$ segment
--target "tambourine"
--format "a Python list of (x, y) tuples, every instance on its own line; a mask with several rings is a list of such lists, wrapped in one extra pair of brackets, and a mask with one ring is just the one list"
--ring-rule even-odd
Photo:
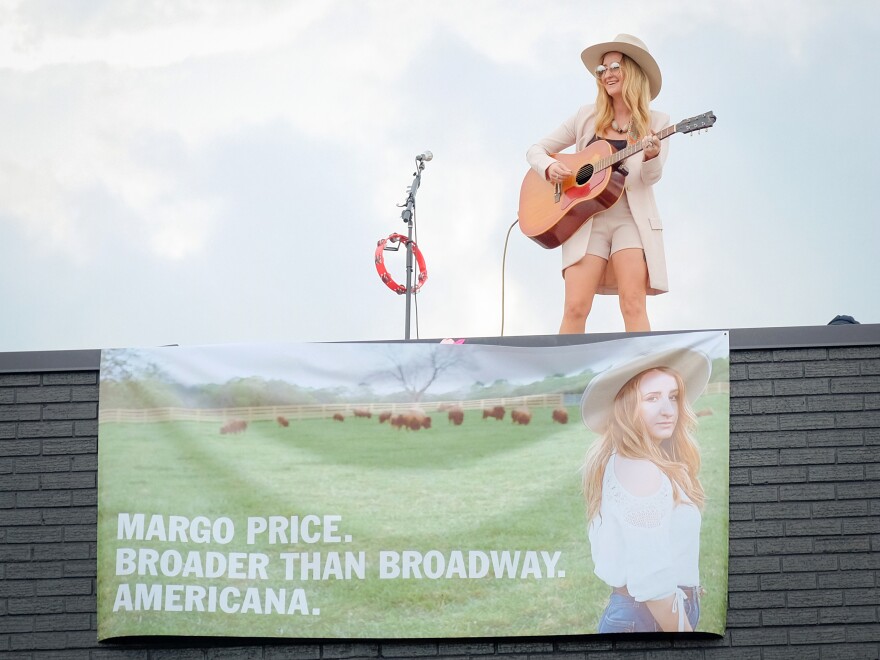
[(418, 292), (427, 279), (427, 271), (424, 257), (416, 243), (403, 235), (394, 233), (387, 237), (378, 241), (375, 253), (375, 259), (376, 269), (381, 279), (391, 290), (400, 295), (406, 293), (406, 286), (395, 282), (388, 272), (384, 262), (384, 253), (385, 247), (388, 241), (395, 243), (399, 241), (402, 245), (410, 244), (412, 251), (417, 263), (419, 272), (417, 278), (416, 284), (412, 287), (412, 293)]

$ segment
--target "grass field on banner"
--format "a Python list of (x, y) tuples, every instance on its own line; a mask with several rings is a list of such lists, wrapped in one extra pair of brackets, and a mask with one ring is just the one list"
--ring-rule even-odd
[[(127, 635), (190, 635), (268, 637), (361, 638), (507, 636), (594, 633), (610, 589), (593, 576), (578, 472), (586, 449), (593, 437), (579, 421), (564, 425), (552, 423), (549, 409), (535, 409), (528, 427), (480, 417), (479, 411), (467, 411), (463, 425), (453, 426), (436, 413), (433, 428), (416, 432), (395, 429), (371, 419), (304, 420), (284, 428), (269, 422), (253, 423), (240, 435), (220, 435), (216, 424), (185, 422), (145, 424), (102, 423), (100, 428), (99, 521), (99, 631), (101, 639)], [(703, 524), (701, 574), (709, 590), (698, 629), (720, 633), (724, 628), (727, 569), (727, 394), (704, 396), (698, 406), (712, 408), (715, 414), (701, 419), (699, 435), (704, 457), (703, 480), (710, 494)], [(118, 584), (138, 582), (184, 584), (305, 589), (309, 608), (320, 608), (318, 615), (146, 611), (112, 612)], [(561, 551), (562, 579), (378, 579), (378, 555), (381, 550), (453, 551), (528, 550)], [(121, 547), (180, 551), (263, 552), (271, 557), (268, 580), (114, 576), (116, 549)], [(116, 540), (117, 512), (232, 518), (236, 527), (236, 539), (227, 546)], [(351, 536), (349, 544), (245, 544), (245, 523), (248, 516), (293, 515), (341, 515), (340, 532)], [(279, 552), (329, 552), (366, 552), (368, 573), (365, 580), (313, 580), (284, 582)], [(579, 411), (571, 408), (570, 419), (579, 420)]]

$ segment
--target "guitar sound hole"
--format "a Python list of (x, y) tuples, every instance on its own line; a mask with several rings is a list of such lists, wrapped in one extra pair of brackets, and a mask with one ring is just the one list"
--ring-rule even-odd
[(576, 181), (578, 185), (582, 185), (586, 183), (591, 177), (594, 171), (593, 164), (587, 164), (578, 170), (576, 177)]

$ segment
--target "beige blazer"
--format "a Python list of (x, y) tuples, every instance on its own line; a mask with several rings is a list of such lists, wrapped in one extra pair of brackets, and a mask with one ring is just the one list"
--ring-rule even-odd
[[(642, 151), (624, 160), (623, 165), (628, 171), (625, 188), (630, 208), (637, 226), (644, 249), (649, 278), (648, 295), (656, 295), (668, 291), (668, 285), (661, 218), (657, 209), (652, 186), (662, 177), (662, 169), (668, 154), (668, 139), (661, 141), (660, 155), (646, 162)], [(584, 106), (552, 133), (528, 149), (527, 158), (530, 165), (540, 176), (545, 177), (547, 168), (555, 161), (549, 154), (557, 153), (574, 145), (577, 152), (583, 150), (595, 134), (595, 106), (591, 104)], [(617, 295), (617, 286), (613, 270), (608, 268), (597, 293)], [(651, 110), (651, 127), (656, 133), (669, 125), (669, 115)], [(591, 222), (579, 231), (590, 232)]]

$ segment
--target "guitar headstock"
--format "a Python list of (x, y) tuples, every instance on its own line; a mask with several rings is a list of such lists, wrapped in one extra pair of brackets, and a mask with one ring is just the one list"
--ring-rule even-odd
[(713, 126), (717, 118), (711, 110), (700, 115), (683, 120), (676, 124), (676, 132), (689, 133), (700, 130), (707, 129)]

